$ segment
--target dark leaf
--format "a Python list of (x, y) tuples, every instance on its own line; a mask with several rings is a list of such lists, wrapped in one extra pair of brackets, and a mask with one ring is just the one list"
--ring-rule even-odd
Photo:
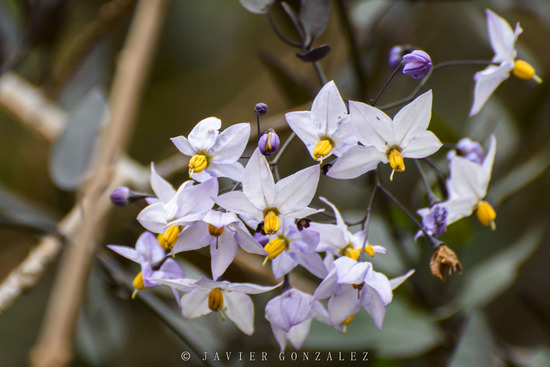
[(108, 112), (108, 105), (104, 93), (96, 88), (87, 93), (74, 107), (70, 112), (67, 127), (54, 146), (50, 160), (50, 174), (55, 184), (59, 187), (66, 190), (73, 190), (77, 188), (83, 175), (89, 166), (90, 160), (96, 144), (96, 140), (101, 127), (107, 116)]
[(496, 365), (491, 352), (494, 346), (493, 338), (484, 316), (479, 312), (475, 312), (471, 316), (457, 346), (449, 367), (467, 367), (476, 365), (491, 366)]
[(322, 45), (304, 53), (299, 53), (295, 54), (303, 61), (308, 62), (314, 62), (318, 61), (322, 59), (330, 52), (331, 48), (329, 45)]
[(307, 44), (304, 39), (306, 36), (300, 20), (294, 9), (287, 3), (282, 1), (281, 5), (286, 13), (289, 17), (298, 33), (303, 44)]
[(325, 30), (329, 22), (331, 10), (331, 0), (302, 0), (301, 5), (299, 18), (306, 36), (306, 42), (304, 42), (305, 46), (309, 47), (315, 38), (322, 34)]

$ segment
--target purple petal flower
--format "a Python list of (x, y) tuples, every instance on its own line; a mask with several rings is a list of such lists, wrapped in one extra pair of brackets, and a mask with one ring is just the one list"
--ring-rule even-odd
[(423, 78), (430, 70), (432, 66), (431, 60), (429, 55), (425, 52), (420, 50), (416, 50), (408, 54), (403, 56), (404, 67), (403, 68), (403, 73), (410, 76), (415, 79)]
[[(446, 231), (446, 221), (448, 213), (446, 208), (437, 204), (436, 204), (430, 208), (425, 208), (418, 211), (418, 212), (422, 217), (422, 223), (424, 228), (427, 233), (432, 235), (435, 237), (439, 237), (442, 233)], [(416, 240), (423, 235), (423, 231), (418, 231), (415, 236), (415, 240)]]
[(261, 153), (265, 156), (270, 156), (274, 154), (278, 149), (280, 145), (280, 139), (276, 133), (273, 129), (269, 129), (268, 131), (263, 134), (260, 138), (258, 142), (258, 147)]

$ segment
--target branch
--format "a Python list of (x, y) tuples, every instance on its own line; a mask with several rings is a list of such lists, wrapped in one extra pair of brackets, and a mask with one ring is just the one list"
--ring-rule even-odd
[(103, 233), (106, 215), (111, 207), (108, 190), (115, 172), (115, 163), (125, 148), (137, 108), (139, 97), (152, 56), (154, 47), (168, 2), (164, 0), (141, 0), (138, 5), (125, 46), (122, 51), (111, 93), (112, 121), (103, 132), (101, 143), (94, 157), (94, 164), (90, 172), (90, 181), (84, 184), (82, 190), (81, 212), (82, 222), (69, 244), (61, 260), (56, 278), (37, 343), (31, 352), (30, 358), (32, 366), (62, 366), (68, 364), (72, 357), (73, 335), (78, 314), (86, 286), (87, 277), (94, 258), (95, 249), (99, 234)]

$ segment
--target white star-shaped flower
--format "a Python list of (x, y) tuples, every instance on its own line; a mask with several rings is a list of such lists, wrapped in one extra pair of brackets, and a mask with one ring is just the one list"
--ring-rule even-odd
[(313, 198), (316, 190), (319, 178), (319, 164), (301, 170), (275, 183), (269, 166), (264, 156), (256, 148), (245, 168), (245, 172), (242, 183), (243, 191), (233, 191), (220, 196), (216, 199), (216, 203), (225, 209), (252, 219), (264, 222), (264, 231), (269, 235), (276, 233), (280, 227), (280, 218), (302, 218), (318, 212), (318, 210), (307, 207)]
[(337, 160), (329, 171), (328, 176), (340, 179), (349, 179), (357, 177), (366, 172), (375, 169), (379, 162), (389, 163), (393, 169), (391, 179), (393, 178), (393, 171), (402, 172), (406, 169), (402, 158), (424, 158), (436, 152), (442, 145), (438, 138), (432, 132), (427, 130), (431, 118), (432, 100), (432, 94), (431, 90), (420, 96), (404, 107), (394, 116), (393, 120), (382, 111), (372, 106), (358, 102), (350, 101), (350, 109), (351, 121), (361, 144), (350, 148)]
[(277, 288), (280, 284), (271, 287), (258, 285), (249, 283), (232, 283), (225, 281), (215, 281), (202, 277), (196, 281), (190, 279), (158, 280), (158, 282), (185, 293), (181, 298), (180, 302), (182, 315), (187, 318), (196, 318), (213, 312), (221, 312), (222, 318), (226, 315), (244, 333), (248, 335), (252, 335), (254, 331), (254, 306), (252, 301), (248, 294), (257, 294), (267, 292)]
[(243, 173), (243, 167), (238, 161), (247, 145), (250, 134), (250, 125), (247, 123), (241, 123), (230, 126), (219, 134), (221, 126), (221, 120), (214, 117), (209, 117), (199, 122), (192, 130), (187, 138), (180, 136), (171, 139), (174, 144), (181, 153), (191, 157), (189, 164), (189, 176), (200, 182), (204, 181), (212, 177), (228, 177), (233, 180), (241, 182)]
[(484, 199), (486, 195), (490, 179), (496, 151), (496, 140), (494, 136), (491, 136), (489, 149), (485, 158), (482, 164), (475, 163), (466, 158), (455, 156), (451, 162), (450, 172), (451, 176), (447, 183), (447, 189), (449, 193), (449, 199), (439, 205), (447, 210), (446, 224), (448, 225), (464, 217), (470, 216), (475, 209), (479, 220), (485, 225), (490, 225), (494, 228), (494, 221), (496, 213), (490, 204)]
[(287, 113), (285, 116), (288, 123), (291, 128), (304, 143), (313, 158), (321, 161), (332, 154), (339, 156), (350, 147), (357, 144), (357, 139), (352, 128), (346, 106), (333, 80), (324, 85), (315, 98), (310, 111), (300, 111)]
[(515, 46), (518, 37), (523, 31), (518, 22), (513, 30), (507, 21), (490, 10), (486, 10), (488, 30), (491, 46), (495, 54), (492, 60), (493, 65), (489, 65), (483, 70), (474, 75), (475, 84), (474, 93), (474, 101), (470, 112), (470, 116), (476, 115), (481, 109), (491, 95), (502, 82), (510, 77), (510, 71), (519, 78), (528, 80), (533, 78), (539, 83), (543, 81), (536, 75), (533, 67), (523, 60), (516, 60), (517, 53)]

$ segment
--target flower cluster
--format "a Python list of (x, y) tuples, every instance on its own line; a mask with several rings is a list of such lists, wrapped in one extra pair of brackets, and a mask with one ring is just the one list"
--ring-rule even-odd
[[(280, 180), (276, 164), (284, 150), (276, 133), (271, 129), (262, 134), (258, 131), (258, 146), (249, 157), (242, 157), (250, 137), (251, 127), (248, 123), (235, 124), (220, 132), (222, 121), (212, 116), (199, 122), (186, 137), (180, 136), (172, 139), (175, 147), (189, 158), (189, 178), (176, 189), (156, 172), (155, 165), (151, 164), (150, 185), (154, 195), (135, 194), (124, 188), (113, 193), (113, 202), (125, 205), (145, 197), (148, 204), (136, 218), (146, 230), (137, 241), (135, 249), (110, 245), (112, 250), (142, 266), (134, 281), (136, 291), (161, 285), (171, 287), (184, 318), (196, 318), (215, 311), (230, 319), (248, 336), (254, 332), (254, 304), (248, 295), (273, 291), (282, 284), (283, 291), (268, 302), (264, 314), (282, 351), (288, 342), (300, 349), (308, 333), (313, 318), (343, 332), (362, 307), (368, 312), (377, 328), (382, 329), (386, 308), (392, 300), (394, 289), (411, 275), (414, 271), (393, 279), (376, 270), (370, 259), (378, 254), (387, 254), (386, 248), (369, 242), (368, 226), (375, 195), (386, 194), (391, 200), (396, 200), (385, 186), (388, 182), (380, 178), (379, 167), (388, 164), (392, 170), (388, 180), (393, 181), (396, 172), (403, 174), (412, 160), (423, 160), (437, 153), (443, 145), (438, 137), (428, 129), (432, 114), (433, 92), (429, 90), (411, 99), (392, 117), (371, 104), (355, 101), (344, 102), (334, 80), (323, 85), (314, 99), (310, 110), (289, 112), (285, 116), (289, 127), (305, 146), (315, 163)], [(490, 136), (486, 155), (481, 144), (468, 138), (461, 139), (447, 155), (446, 181), (441, 186), (441, 200), (434, 195), (430, 184), (419, 168), (430, 199), (429, 206), (416, 210), (422, 220), (421, 225), (410, 212), (406, 212), (419, 227), (415, 238), (426, 237), (432, 246), (433, 256), (430, 266), (434, 275), (443, 279), (446, 271), (460, 271), (462, 267), (455, 253), (439, 240), (449, 225), (475, 212), (482, 224), (495, 228), (496, 211), (486, 198), (496, 151), (496, 138)], [(335, 204), (323, 197), (321, 201), (332, 209), (334, 221), (327, 222), (307, 218), (324, 210), (312, 207), (320, 180), (330, 180), (323, 177), (322, 172), (332, 179), (352, 179), (371, 171), (375, 183), (361, 229), (354, 231)], [(517, 75), (523, 67), (515, 59), (514, 43), (521, 30), (517, 25), (514, 33), (503, 19), (488, 10), (489, 32), (495, 55), (491, 65), (477, 74), (472, 114), (476, 114), (492, 92), (512, 70)], [(237, 256), (239, 247), (271, 266), (273, 278), (284, 280), (275, 286), (228, 282), (222, 278)], [(176, 260), (178, 254), (199, 249), (209, 246), (211, 275), (196, 279), (188, 278)], [(427, 52), (416, 50), (403, 55), (395, 67), (414, 78), (423, 78), (433, 67)], [(317, 289), (310, 294), (292, 287), (288, 276), (298, 265), (320, 280)], [(267, 105), (261, 103), (255, 109), (259, 131), (260, 117), (268, 113)], [(221, 189), (219, 178), (231, 179), (235, 184), (231, 189)], [(269, 158), (277, 151), (277, 157)]]

